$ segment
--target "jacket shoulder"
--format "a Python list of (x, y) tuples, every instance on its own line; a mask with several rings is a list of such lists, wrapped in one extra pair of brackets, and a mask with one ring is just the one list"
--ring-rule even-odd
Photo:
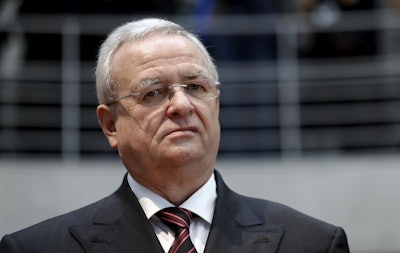
[(293, 252), (294, 248), (298, 248), (298, 252), (348, 252), (348, 247), (346, 235), (342, 228), (313, 217), (286, 205), (276, 202), (264, 199), (250, 197), (239, 194), (231, 190), (225, 185), (220, 176), (217, 176), (217, 184), (219, 188), (219, 196), (225, 196), (219, 200), (220, 206), (224, 206), (223, 209), (228, 211), (236, 221), (248, 221), (250, 216), (252, 221), (256, 221), (266, 227), (282, 227), (284, 231), (279, 247), (281, 252)]
[[(37, 252), (34, 249), (39, 249), (41, 253), (46, 252), (80, 252), (81, 248), (69, 232), (69, 227), (77, 225), (90, 225), (94, 223), (97, 216), (101, 213), (106, 212), (109, 208), (105, 207), (115, 204), (116, 209), (123, 209), (124, 203), (121, 199), (121, 194), (126, 194), (127, 192), (123, 184), (116, 192), (102, 199), (83, 207), (61, 215), (51, 218), (8, 235), (4, 236), (0, 244), (1, 253), (6, 252), (14, 252), (16, 251), (6, 251), (5, 249), (10, 247), (14, 248), (16, 247), (21, 250), (16, 252)], [(80, 249), (78, 251), (70, 250), (72, 248)]]
[(295, 229), (311, 231), (323, 231), (329, 233), (334, 233), (338, 227), (320, 219), (311, 216), (289, 206), (284, 204), (264, 199), (250, 197), (239, 194), (233, 192), (238, 201), (236, 203), (243, 207), (251, 207), (253, 213), (260, 217), (267, 223), (279, 224), (283, 225), (287, 228), (291, 228)]

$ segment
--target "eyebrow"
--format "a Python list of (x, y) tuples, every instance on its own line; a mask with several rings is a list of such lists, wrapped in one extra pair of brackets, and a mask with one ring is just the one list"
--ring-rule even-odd
[[(136, 87), (137, 87), (137, 91), (140, 91), (149, 87), (157, 84), (161, 82), (161, 81), (166, 78), (159, 77), (156, 77), (152, 78), (146, 79), (139, 81), (139, 82)], [(182, 78), (192, 80), (198, 78), (212, 79), (211, 77), (207, 75), (202, 71), (199, 71), (195, 72), (189, 72), (184, 74)]]
[(207, 75), (202, 71), (197, 71), (199, 72), (191, 72), (184, 74), (184, 77), (188, 79), (192, 79), (201, 78), (211, 79), (211, 77)]
[(148, 87), (149, 87), (158, 83), (162, 80), (161, 79), (160, 77), (154, 77), (156, 78), (147, 79), (140, 81), (137, 85), (137, 91), (139, 91), (147, 88)]
[(206, 77), (206, 75), (202, 72), (204, 71), (198, 71), (196, 72), (189, 72), (183, 75), (184, 77), (189, 78), (195, 78), (202, 77)]

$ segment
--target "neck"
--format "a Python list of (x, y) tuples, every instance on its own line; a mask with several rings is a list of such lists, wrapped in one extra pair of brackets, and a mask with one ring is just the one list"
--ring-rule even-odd
[(205, 184), (211, 176), (214, 170), (212, 166), (211, 169), (205, 170), (204, 169), (197, 171), (192, 168), (174, 168), (173, 170), (169, 169), (159, 170), (163, 173), (158, 173), (155, 176), (154, 170), (152, 175), (141, 175), (130, 172), (132, 176), (136, 181), (165, 199), (176, 206), (180, 205), (184, 202), (195, 192)]

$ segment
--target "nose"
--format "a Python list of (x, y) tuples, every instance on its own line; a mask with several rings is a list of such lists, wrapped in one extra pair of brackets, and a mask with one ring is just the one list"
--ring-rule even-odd
[(169, 94), (169, 103), (167, 111), (167, 115), (170, 117), (176, 117), (178, 116), (183, 117), (193, 112), (194, 108), (193, 105), (186, 94), (183, 88), (183, 87), (178, 86), (176, 87), (172, 87)]
[(173, 84), (168, 87), (169, 91), (168, 95), (168, 99), (171, 100), (176, 92), (179, 91), (183, 92), (184, 94), (185, 92), (184, 87), (186, 87), (186, 85), (180, 84)]

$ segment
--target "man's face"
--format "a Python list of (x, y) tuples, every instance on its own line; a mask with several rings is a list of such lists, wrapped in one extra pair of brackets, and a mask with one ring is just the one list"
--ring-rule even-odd
[[(149, 175), (165, 176), (165, 171), (180, 167), (191, 167), (194, 174), (203, 173), (210, 174), (213, 170), (220, 139), (219, 110), (219, 97), (210, 100), (200, 101), (191, 99), (179, 88), (173, 88), (171, 98), (164, 101), (161, 105), (149, 107), (139, 103), (133, 96), (118, 101), (115, 105), (115, 135), (109, 138), (110, 145), (118, 150), (122, 160), (129, 171), (135, 178), (145, 178), (149, 179)], [(112, 76), (118, 87), (118, 96), (122, 97), (141, 90), (145, 86), (152, 83), (158, 83), (165, 86), (186, 82), (189, 77), (198, 76), (212, 79), (210, 67), (200, 49), (190, 41), (182, 36), (172, 35), (166, 36), (152, 35), (140, 41), (126, 43), (119, 48), (112, 60)]]

